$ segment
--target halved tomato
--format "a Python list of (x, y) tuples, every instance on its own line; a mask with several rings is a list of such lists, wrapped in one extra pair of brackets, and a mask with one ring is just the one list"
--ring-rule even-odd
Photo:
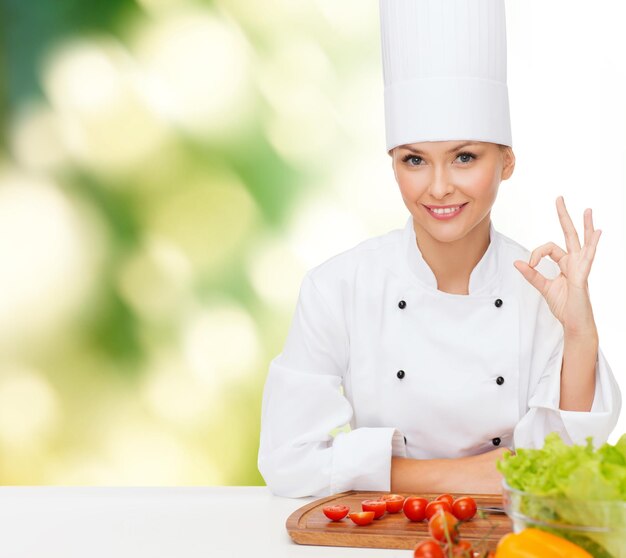
[(339, 521), (346, 517), (349, 511), (349, 507), (342, 505), (335, 505), (331, 506), (327, 506), (322, 509), (323, 513), (332, 521)]
[(361, 512), (351, 512), (348, 516), (355, 524), (360, 525), (366, 525), (372, 523), (375, 514), (374, 511), (363, 511)]
[(380, 499), (386, 502), (386, 511), (389, 513), (398, 513), (403, 507), (405, 497), (401, 495), (397, 494), (385, 494)]
[(386, 502), (381, 500), (366, 500), (362, 501), (362, 511), (371, 511), (375, 512), (374, 518), (377, 519), (381, 517), (385, 514), (386, 510)]

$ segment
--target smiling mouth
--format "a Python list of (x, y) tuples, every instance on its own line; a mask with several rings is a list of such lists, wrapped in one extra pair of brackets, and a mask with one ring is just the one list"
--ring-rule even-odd
[(429, 207), (425, 205), (424, 207), (429, 211), (435, 215), (442, 216), (451, 215), (459, 212), (468, 202), (455, 206), (448, 206), (444, 208), (435, 208)]

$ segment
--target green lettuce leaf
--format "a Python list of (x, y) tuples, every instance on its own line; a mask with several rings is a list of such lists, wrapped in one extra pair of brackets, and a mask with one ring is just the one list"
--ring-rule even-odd
[[(626, 558), (626, 433), (613, 445), (607, 443), (594, 450), (591, 437), (587, 438), (587, 445), (567, 445), (557, 433), (553, 432), (546, 437), (544, 447), (540, 449), (530, 449), (520, 448), (515, 455), (506, 455), (498, 462), (497, 467), (509, 486), (525, 494), (511, 494), (511, 506), (535, 526), (546, 529), (575, 542), (597, 557)], [(583, 531), (572, 528), (552, 528), (553, 524), (597, 527), (597, 531)]]

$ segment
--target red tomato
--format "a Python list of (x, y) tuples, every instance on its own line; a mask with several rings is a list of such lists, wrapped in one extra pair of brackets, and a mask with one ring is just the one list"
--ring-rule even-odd
[(422, 521), (426, 518), (425, 511), (428, 504), (428, 500), (424, 498), (414, 496), (410, 496), (404, 501), (403, 508), (404, 513), (409, 520), (419, 522), (417, 521)]
[(381, 499), (386, 502), (386, 511), (389, 513), (398, 513), (403, 507), (405, 497), (398, 494), (388, 494), (382, 496)]
[[(456, 558), (473, 558), (473, 550), (472, 546), (470, 542), (465, 540), (461, 540), (457, 543), (453, 543), (452, 550), (452, 556)], [(444, 545), (444, 552), (447, 556), (449, 554), (448, 549), (448, 545)]]
[(438, 543), (432, 540), (421, 541), (415, 548), (414, 551), (414, 558), (445, 558), (444, 552)]
[(386, 508), (386, 502), (381, 500), (366, 500), (362, 501), (362, 511), (372, 511), (375, 513), (374, 518), (377, 519), (381, 517), (385, 514)]
[(388, 494), (384, 494), (378, 499), (382, 500), (386, 500), (384, 501), (391, 500), (400, 499), (404, 500), (406, 497), (396, 493), (390, 493)]
[(454, 499), (452, 495), (446, 493), (439, 496), (434, 500), (437, 501), (447, 501), (450, 506), (452, 506)]
[(327, 517), (333, 521), (339, 521), (346, 517), (349, 511), (349, 507), (342, 505), (335, 505), (331, 506), (325, 507), (322, 510)]
[(440, 511), (430, 518), (428, 525), (431, 536), (436, 540), (443, 542), (447, 542), (449, 537), (451, 541), (455, 541), (459, 539), (458, 526), (459, 522), (456, 517), (447, 511)]
[(446, 501), (438, 500), (430, 501), (426, 507), (425, 515), (428, 520), (440, 509), (444, 511), (451, 512), (451, 507)]
[(466, 521), (474, 517), (476, 513), (477, 509), (477, 505), (475, 501), (472, 497), (466, 496), (465, 497), (461, 497), (454, 501), (452, 505), (452, 513), (460, 520)]
[(364, 511), (362, 512), (351, 512), (348, 516), (355, 524), (360, 525), (366, 525), (372, 523), (375, 515), (373, 511)]

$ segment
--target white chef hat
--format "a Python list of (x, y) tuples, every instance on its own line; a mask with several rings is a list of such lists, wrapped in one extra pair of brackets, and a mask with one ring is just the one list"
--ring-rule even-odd
[(506, 22), (504, 0), (380, 0), (380, 16), (385, 108), (386, 142), (388, 151), (399, 145), (425, 141), (476, 140), (512, 146), (507, 82)]

